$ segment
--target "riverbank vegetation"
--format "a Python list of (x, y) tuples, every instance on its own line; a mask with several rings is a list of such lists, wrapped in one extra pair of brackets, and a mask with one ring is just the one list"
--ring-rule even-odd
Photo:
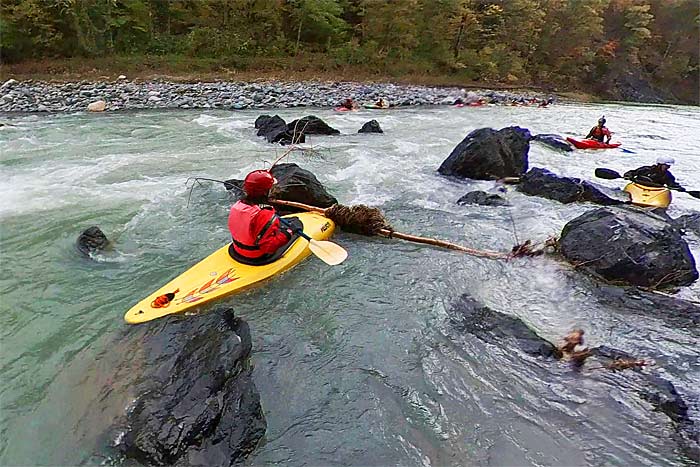
[(590, 92), (611, 99), (698, 102), (698, 12), (696, 0), (279, 0), (95, 0), (90, 2), (69, 0), (4, 0), (0, 5), (0, 50), (5, 72), (39, 76), (79, 69), (94, 74), (147, 69), (177, 74), (249, 77), (293, 73), (342, 79), (403, 78), (423, 84), (496, 83), (507, 85), (538, 85), (550, 89)]

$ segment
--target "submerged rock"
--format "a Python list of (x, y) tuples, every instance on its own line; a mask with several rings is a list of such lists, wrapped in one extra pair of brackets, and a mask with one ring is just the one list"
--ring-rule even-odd
[(566, 259), (576, 266), (602, 277), (607, 280), (624, 284), (652, 287), (675, 286), (689, 285), (699, 277), (695, 262), (687, 244), (683, 239), (679, 230), (662, 218), (654, 216), (632, 209), (620, 209), (600, 208), (581, 215), (565, 225), (562, 231), (559, 243), (561, 252)]
[(504, 198), (497, 194), (489, 193), (482, 191), (472, 191), (464, 195), (457, 200), (457, 204), (463, 205), (466, 204), (473, 204), (493, 206), (504, 206), (509, 204)]
[(533, 137), (533, 141), (534, 140), (558, 150), (561, 150), (567, 152), (573, 151), (574, 149), (570, 143), (563, 137), (559, 135), (553, 134), (539, 134)]
[(522, 321), (518, 318), (497, 312), (481, 304), (468, 295), (462, 295), (453, 303), (449, 314), (451, 324), (460, 331), (471, 334), (483, 341), (494, 344), (500, 344), (504, 343), (518, 348), (524, 352), (535, 356), (552, 357), (556, 355), (556, 347), (540, 337)]
[(315, 116), (311, 115), (295, 120), (286, 125), (288, 133), (296, 135), (299, 134), (328, 135), (339, 134), (340, 131), (331, 127), (321, 119)]
[(138, 396), (128, 410), (124, 421), (115, 428), (120, 433), (116, 447), (126, 456), (146, 465), (231, 465), (242, 460), (253, 451), (264, 434), (266, 426), (258, 394), (252, 379), (252, 369), (248, 361), (251, 349), (251, 338), (247, 323), (233, 316), (231, 309), (218, 313), (212, 313), (191, 317), (170, 317), (133, 327), (130, 338), (136, 340), (139, 357), (146, 360), (138, 365), (146, 369), (132, 388)]
[[(462, 295), (454, 302), (449, 311), (449, 320), (453, 327), (460, 332), (472, 335), (483, 342), (505, 349), (516, 348), (530, 355), (549, 358), (553, 361), (563, 355), (556, 346), (536, 333), (519, 318), (495, 311), (479, 303), (468, 295)], [(641, 371), (637, 368), (626, 370), (626, 382), (619, 386), (627, 394), (631, 387), (636, 388), (639, 398), (650, 403), (654, 409), (664, 414), (669, 418), (674, 430), (673, 437), (685, 455), (692, 459), (697, 459), (700, 452), (698, 427), (690, 417), (687, 404), (672, 383), (656, 372)], [(614, 368), (618, 359), (636, 360), (634, 355), (606, 346), (601, 346), (590, 349), (590, 358), (595, 359), (594, 368)], [(583, 371), (575, 378), (592, 377), (595, 373), (584, 373), (586, 362), (576, 362), (573, 368)], [(617, 379), (609, 378), (610, 384), (616, 384)]]
[(598, 302), (610, 307), (619, 313), (643, 315), (652, 315), (678, 328), (684, 328), (700, 335), (700, 308), (698, 304), (662, 293), (645, 291), (636, 287), (621, 287), (601, 284), (593, 289), (594, 294)]
[(508, 127), (497, 131), (490, 128), (483, 128), (472, 131), (459, 143), (448, 157), (438, 168), (439, 173), (445, 175), (484, 180), (497, 179), (512, 176), (519, 176), (527, 170), (528, 162), (529, 142), (531, 138), (530, 132), (526, 129), (518, 127)]
[(76, 242), (76, 246), (80, 252), (87, 256), (93, 253), (104, 250), (110, 243), (106, 236), (98, 226), (91, 226), (80, 234)]
[[(517, 186), (518, 190), (528, 195), (539, 196), (561, 202), (566, 204), (579, 201), (585, 201), (603, 205), (616, 205), (629, 202), (629, 196), (621, 192), (616, 193), (609, 189), (578, 178), (562, 177), (556, 175), (546, 169), (534, 167), (519, 178), (520, 182)], [(610, 196), (617, 196), (616, 199)]]
[[(293, 163), (283, 163), (272, 166), (271, 173), (279, 181), (273, 188), (271, 192), (271, 197), (276, 199), (299, 202), (319, 207), (325, 208), (337, 203), (337, 199), (330, 194), (313, 173)], [(241, 196), (242, 192), (243, 181), (236, 179), (225, 180), (225, 186), (228, 190), (233, 189)], [(281, 211), (297, 211), (286, 208), (282, 208)]]
[(680, 229), (686, 231), (691, 231), (700, 237), (700, 213), (693, 213), (684, 215), (672, 220), (673, 224)]
[(378, 121), (373, 119), (365, 123), (358, 132), (359, 133), (383, 133), (383, 131), (380, 126), (378, 122)]

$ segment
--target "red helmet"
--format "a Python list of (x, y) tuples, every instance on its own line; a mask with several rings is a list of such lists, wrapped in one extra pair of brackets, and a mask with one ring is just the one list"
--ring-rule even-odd
[(262, 196), (267, 195), (271, 188), (277, 181), (268, 170), (255, 170), (247, 175), (244, 180), (243, 187), (244, 192), (249, 196)]

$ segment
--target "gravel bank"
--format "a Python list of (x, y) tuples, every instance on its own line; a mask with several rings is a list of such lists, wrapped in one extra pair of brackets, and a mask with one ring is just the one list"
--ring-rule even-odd
[[(70, 112), (87, 110), (89, 104), (99, 101), (105, 101), (104, 111), (112, 111), (140, 109), (208, 109), (212, 108), (225, 109), (308, 107), (335, 107), (346, 97), (351, 97), (361, 104), (372, 104), (381, 97), (394, 106), (439, 105), (451, 105), (459, 97), (465, 98), (465, 92), (459, 88), (413, 86), (384, 83), (324, 82), (230, 82), (180, 83), (164, 81), (133, 81), (124, 78), (111, 82), (91, 82), (55, 83), (8, 80), (0, 88), (0, 112)], [(531, 98), (543, 99), (547, 97), (540, 94), (483, 90), (469, 92), (469, 99), (482, 99), (486, 102), (503, 104), (522, 102)]]

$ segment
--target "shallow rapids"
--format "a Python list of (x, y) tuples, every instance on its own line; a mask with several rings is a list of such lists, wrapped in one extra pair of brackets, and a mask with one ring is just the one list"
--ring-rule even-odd
[[(677, 327), (654, 314), (627, 315), (598, 303), (591, 292), (597, 283), (562, 262), (546, 257), (500, 262), (398, 241), (337, 232), (334, 237), (351, 255), (341, 266), (329, 267), (314, 257), (257, 289), (223, 300), (251, 325), (254, 373), (268, 425), (267, 435), (248, 463), (260, 465), (687, 465), (672, 437), (669, 419), (639, 398), (622, 373), (575, 373), (565, 364), (542, 361), (515, 350), (489, 345), (456, 331), (447, 319), (450, 304), (465, 293), (496, 310), (521, 318), (542, 336), (555, 341), (575, 327), (585, 328), (589, 346), (605, 344), (657, 362), (691, 406), (691, 417), (699, 424), (700, 350), (697, 330)], [(221, 185), (204, 182), (189, 195), (187, 177), (238, 178), (275, 160), (285, 149), (256, 137), (252, 124), (261, 111), (151, 111), (98, 114), (4, 115), (0, 129), (0, 252), (2, 269), (0, 311), (0, 465), (114, 463), (97, 434), (109, 424), (109, 417), (86, 427), (80, 417), (90, 399), (95, 376), (80, 372), (91, 359), (119, 362), (119, 369), (105, 364), (104, 373), (117, 375), (139, 362), (110, 356), (110, 342), (126, 325), (121, 316), (133, 304), (227, 241), (226, 217), (232, 201)], [(626, 150), (559, 152), (531, 142), (530, 166), (546, 167), (560, 175), (585, 178), (610, 187), (622, 187), (621, 181), (593, 179), (596, 166), (622, 171), (651, 163), (661, 154), (675, 157), (675, 178), (690, 189), (700, 190), (700, 110), (695, 107), (562, 104), (543, 109), (523, 107), (429, 107), (337, 113), (327, 109), (286, 109), (275, 112), (288, 121), (313, 113), (341, 132), (339, 136), (307, 137), (314, 154), (292, 154), (288, 159), (313, 172), (343, 205), (362, 203), (379, 207), (397, 231), (442, 239), (478, 249), (505, 251), (524, 240), (543, 241), (593, 205), (566, 205), (509, 191), (509, 207), (458, 206), (455, 201), (469, 190), (493, 190), (494, 182), (453, 180), (438, 175), (436, 169), (468, 132), (479, 127), (523, 126), (532, 132), (582, 137), (603, 113), (614, 137)], [(82, 258), (73, 245), (79, 233), (97, 224), (116, 245), (93, 260)], [(700, 200), (676, 192), (668, 214), (675, 217), (700, 210)], [(377, 119), (386, 133), (358, 135), (357, 130), (369, 119)], [(679, 297), (700, 301), (700, 282), (679, 291)], [(700, 239), (686, 236), (697, 262), (700, 258)]]

